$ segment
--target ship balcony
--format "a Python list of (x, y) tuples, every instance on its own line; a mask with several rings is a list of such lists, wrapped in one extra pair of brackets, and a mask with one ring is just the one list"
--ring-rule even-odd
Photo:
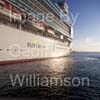
[[(23, 11), (24, 9), (25, 13), (27, 10), (27, 13), (31, 13), (34, 17), (34, 15), (40, 13), (38, 12), (43, 13), (45, 14), (50, 12), (46, 9), (44, 8), (46, 7), (42, 7), (44, 6), (40, 4), (39, 1), (35, 0), (31, 1), (31, 0), (28, 1), (30, 2), (26, 2), (26, 0), (8, 0), (15, 5)], [(55, 22), (51, 23), (50, 23), (46, 21), (44, 21), (44, 23), (50, 26), (56, 30), (60, 31), (61, 33), (66, 35), (67, 34), (68, 34), (66, 30), (66, 24), (63, 23), (63, 21), (59, 20), (56, 16), (55, 19), (56, 17), (55, 21), (57, 18), (57, 22), (59, 23), (53, 23)], [(51, 4), (48, 3), (49, 1), (50, 3), (50, 0), (48, 0), (48, 2), (46, 0), (42, 0), (45, 1), (47, 3), (49, 4), (48, 5), (52, 8)], [(58, 9), (54, 7), (53, 10), (54, 8), (57, 9), (53, 11), (59, 10)], [(32, 9), (33, 8), (35, 9)]]
[(58, 16), (59, 17), (60, 17), (60, 13), (61, 13), (59, 9), (49, 0), (45, 1), (47, 0), (42, 0), (55, 12)]

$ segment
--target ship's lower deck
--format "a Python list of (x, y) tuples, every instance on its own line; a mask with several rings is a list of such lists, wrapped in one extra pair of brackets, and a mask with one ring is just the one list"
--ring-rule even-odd
[(69, 46), (67, 41), (65, 42), (63, 42), (56, 40), (41, 36), (31, 33), (23, 31), (24, 30), (17, 29), (1, 24), (0, 27), (0, 63), (5, 62), (13, 61), (17, 62), (18, 61), (22, 61), (26, 60), (28, 61), (38, 59), (43, 59), (55, 57), (59, 57), (66, 56), (70, 53), (70, 49), (71, 47)]

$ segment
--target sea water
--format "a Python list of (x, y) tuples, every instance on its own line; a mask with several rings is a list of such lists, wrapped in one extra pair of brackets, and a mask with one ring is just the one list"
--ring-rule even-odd
[(0, 68), (0, 100), (46, 100), (100, 100), (100, 53), (92, 53), (86, 52), (88, 53), (77, 52), (73, 52), (69, 57), (59, 58), (46, 60), (40, 61), (35, 61), (27, 63), (22, 63), (5, 65), (1, 65)]

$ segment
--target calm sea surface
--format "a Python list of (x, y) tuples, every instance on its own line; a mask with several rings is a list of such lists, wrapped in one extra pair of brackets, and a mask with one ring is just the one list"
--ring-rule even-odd
[[(56, 59), (51, 59), (43, 61), (38, 61), (26, 63), (20, 63), (16, 64), (2, 65), (0, 67), (0, 100), (42, 100), (100, 100), (100, 53), (72, 53), (69, 57)], [(15, 87), (12, 86), (10, 74), (11, 76), (12, 74), (13, 78), (17, 75), (20, 75), (22, 79), (22, 75), (24, 75), (25, 73), (26, 77), (28, 75), (37, 75), (37, 77), (41, 79), (38, 80), (40, 80), (44, 77), (49, 79), (52, 78), (58, 78), (62, 80), (67, 77), (68, 78), (72, 79), (76, 77), (80, 79), (80, 83), (82, 79), (87, 77), (89, 80), (89, 87), (85, 82), (83, 87), (81, 83), (80, 84), (79, 86), (72, 86), (74, 85), (68, 86), (62, 85), (58, 82), (56, 85), (55, 83), (51, 85), (47, 86), (37, 86), (39, 85), (34, 86), (30, 86), (26, 85), (27, 81), (24, 81), (24, 86), (23, 84), (21, 88), (18, 83), (15, 86)], [(50, 82), (49, 80), (48, 82)], [(77, 81), (76, 82), (77, 84)]]

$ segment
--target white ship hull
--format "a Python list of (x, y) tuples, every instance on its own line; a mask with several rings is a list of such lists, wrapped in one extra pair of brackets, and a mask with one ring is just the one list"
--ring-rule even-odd
[(27, 32), (13, 28), (7, 26), (1, 25), (0, 26), (0, 62), (1, 64), (5, 62), (10, 62), (14, 61), (18, 62), (24, 60), (22, 61), (27, 60), (28, 60), (43, 59), (47, 58), (60, 57), (69, 55), (71, 47), (70, 46), (69, 47), (67, 42), (62, 42), (48, 38), (47, 37), (39, 36), (38, 35)]

